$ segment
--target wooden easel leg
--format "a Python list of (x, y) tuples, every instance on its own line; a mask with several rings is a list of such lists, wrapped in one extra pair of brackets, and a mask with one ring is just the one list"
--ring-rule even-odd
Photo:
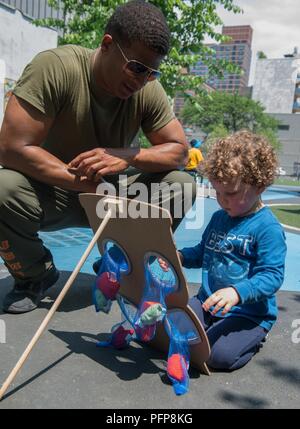
[(112, 213), (109, 209), (95, 234), (84, 253), (73, 272), (66, 283), (62, 290), (43, 321), (30, 342), (24, 352), (15, 366), (3, 384), (0, 390), (0, 401), (1, 401), (5, 393), (12, 382), (24, 364), (29, 355), (46, 328), (48, 324), (70, 288), (94, 246), (100, 237), (105, 227), (109, 221)]

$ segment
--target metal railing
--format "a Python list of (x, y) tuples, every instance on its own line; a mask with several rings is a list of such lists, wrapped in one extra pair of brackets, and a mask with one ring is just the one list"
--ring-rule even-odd
[(57, 9), (52, 7), (48, 5), (48, 0), (0, 0), (0, 4), (2, 4), (18, 10), (28, 17), (34, 19), (56, 18), (61, 18), (63, 15), (62, 8)]

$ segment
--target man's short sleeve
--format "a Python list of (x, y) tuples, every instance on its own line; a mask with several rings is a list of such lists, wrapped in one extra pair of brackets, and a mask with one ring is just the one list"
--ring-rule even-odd
[(49, 50), (38, 54), (25, 68), (13, 91), (16, 96), (26, 101), (43, 113), (50, 117), (55, 117), (64, 103), (67, 83), (67, 79), (65, 69), (61, 60), (53, 51)]
[(175, 116), (167, 96), (161, 84), (157, 80), (149, 83), (144, 87), (142, 100), (143, 104), (143, 117), (141, 126), (145, 134), (158, 130), (166, 125), (175, 118)]

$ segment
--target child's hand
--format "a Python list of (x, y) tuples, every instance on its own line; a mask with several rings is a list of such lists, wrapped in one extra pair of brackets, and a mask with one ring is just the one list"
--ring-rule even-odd
[[(161, 258), (158, 258), (158, 262), (160, 266), (163, 270), (164, 271), (168, 271), (169, 269), (169, 265), (167, 261)], [(181, 262), (183, 261), (183, 257), (181, 253), (182, 252), (177, 251), (179, 258)]]
[(231, 308), (239, 303), (240, 299), (239, 295), (233, 287), (228, 287), (219, 290), (214, 293), (204, 302), (202, 306), (205, 311), (209, 311), (209, 309), (214, 305), (214, 310), (210, 314), (215, 315), (220, 309), (224, 308), (221, 314), (225, 315)]
[(163, 258), (158, 258), (158, 262), (163, 271), (166, 271), (166, 273), (169, 269), (169, 265), (166, 260), (162, 259)]
[(181, 262), (182, 264), (183, 262), (183, 254), (179, 251), (177, 251), (178, 256)]

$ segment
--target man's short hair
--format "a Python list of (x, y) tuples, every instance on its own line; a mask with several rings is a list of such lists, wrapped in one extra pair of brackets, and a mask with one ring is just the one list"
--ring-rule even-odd
[(139, 41), (155, 52), (161, 55), (167, 55), (170, 48), (170, 32), (164, 16), (160, 9), (153, 5), (142, 0), (133, 0), (125, 4), (118, 6), (105, 27), (105, 33), (109, 34), (120, 42), (124, 42), (130, 44), (135, 41)]

